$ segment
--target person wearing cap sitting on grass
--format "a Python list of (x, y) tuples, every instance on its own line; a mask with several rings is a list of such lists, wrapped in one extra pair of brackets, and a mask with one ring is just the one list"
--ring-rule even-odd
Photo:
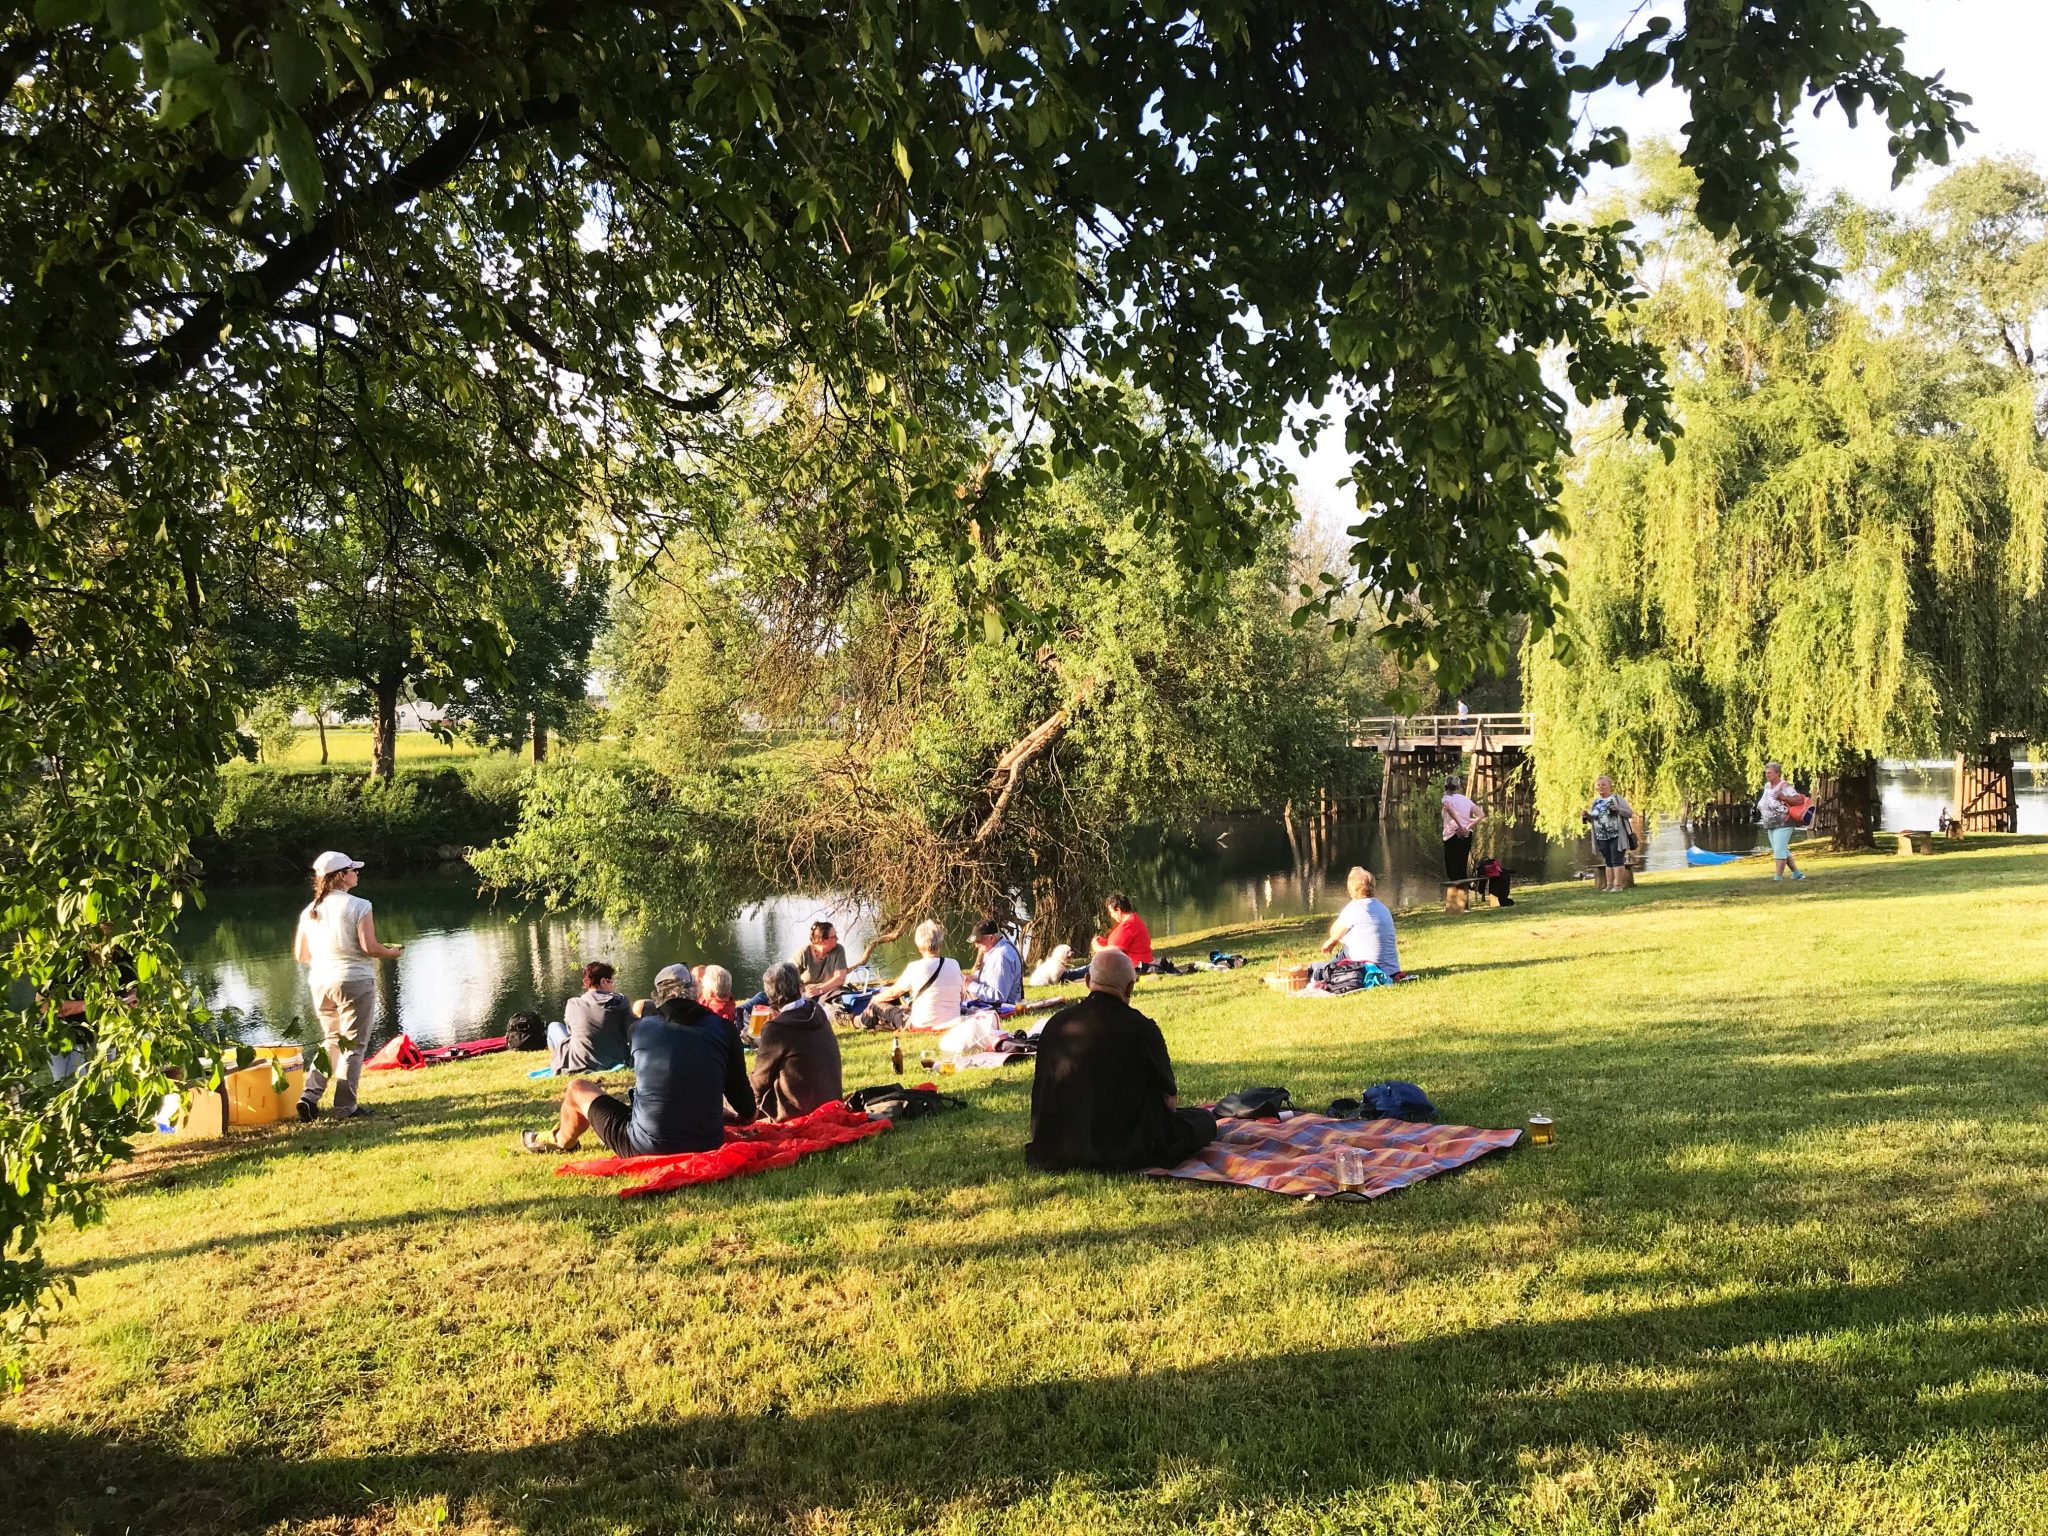
[[(404, 947), (378, 941), (371, 903), (353, 894), (363, 863), (331, 849), (315, 860), (313, 901), (300, 913), (294, 944), (294, 959), (310, 968), (308, 978), (334, 1088), (332, 1116), (348, 1120), (365, 1113), (357, 1098), (366, 1042), (377, 1015), (377, 961), (397, 957)], [(313, 1121), (329, 1078), (314, 1061), (308, 1068), (296, 1115), (302, 1121)]]
[(978, 955), (975, 966), (967, 972), (963, 998), (963, 1008), (996, 1008), (1021, 1004), (1024, 993), (1024, 965), (1020, 954), (995, 917), (991, 916), (978, 921), (972, 932), (971, 942)]
[(636, 1020), (658, 1011), (663, 1004), (675, 997), (684, 995), (683, 981), (690, 980), (696, 983), (696, 994), (702, 1001), (703, 983), (694, 968), (678, 963), (661, 968), (655, 975), (651, 997), (634, 1001), (630, 1008)]
[(1129, 1005), (1137, 970), (1121, 949), (1105, 947), (1094, 955), (1088, 968), (1088, 997), (1052, 1015), (1040, 1035), (1032, 1088), (1027, 1163), (1040, 1170), (1089, 1169), (1125, 1171), (1178, 1163), (1216, 1139), (1217, 1121), (1208, 1109), (1179, 1106), (1175, 1076), (1163, 1036), (1156, 1023)]
[(521, 1134), (521, 1146), (531, 1153), (574, 1151), (585, 1130), (593, 1130), (606, 1149), (618, 1157), (650, 1156), (714, 1150), (722, 1144), (726, 1123), (751, 1124), (758, 1110), (736, 1026), (700, 1006), (695, 979), (686, 970), (674, 983), (678, 993), (632, 1025), (629, 1050), (636, 1084), (624, 1100), (609, 1094), (595, 1081), (577, 1078), (565, 1090), (555, 1127), (545, 1133), (528, 1130)]

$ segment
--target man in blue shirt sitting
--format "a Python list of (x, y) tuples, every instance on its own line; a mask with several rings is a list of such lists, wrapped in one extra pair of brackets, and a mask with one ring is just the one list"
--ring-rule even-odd
[(556, 1127), (545, 1135), (529, 1130), (521, 1134), (522, 1147), (533, 1153), (574, 1151), (585, 1128), (593, 1130), (606, 1148), (619, 1158), (714, 1150), (722, 1144), (728, 1116), (741, 1125), (755, 1120), (757, 1109), (736, 1025), (700, 1006), (694, 979), (686, 969), (678, 979), (680, 993), (635, 1022), (629, 1039), (636, 1086), (624, 1101), (604, 1092), (597, 1082), (579, 1078), (565, 1092)]
[(1024, 967), (1021, 955), (994, 918), (984, 918), (973, 928), (972, 941), (980, 956), (975, 968), (969, 973), (963, 995), (963, 1006), (988, 1008), (1021, 1003), (1023, 997)]

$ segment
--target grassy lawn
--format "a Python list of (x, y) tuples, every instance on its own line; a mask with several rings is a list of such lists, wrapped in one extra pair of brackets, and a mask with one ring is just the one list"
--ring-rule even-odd
[[(1420, 1080), (1450, 1120), (1500, 1126), (1552, 1108), (1560, 1144), (1512, 1151), (1362, 1208), (1179, 1183), (1029, 1174), (1021, 1164), (1029, 1068), (962, 1084), (972, 1107), (773, 1174), (630, 1203), (511, 1149), (550, 1098), (516, 1057), (367, 1080), (385, 1120), (255, 1135), (206, 1156), (151, 1152), (124, 1173), (105, 1228), (52, 1236), (49, 1256), (78, 1286), (19, 1396), (0, 1403), (0, 1476), (11, 1530), (177, 1533), (590, 1532), (1853, 1533), (2048, 1531), (2048, 1194), (2041, 1031), (2048, 1018), (2048, 848), (2010, 841), (1926, 858), (1818, 859), (1805, 886), (1773, 886), (1750, 866), (1652, 878), (1627, 896), (1544, 888), (1505, 913), (1403, 920), (1402, 955), (1427, 981), (1318, 1004), (1273, 998), (1246, 972), (1143, 983), (1193, 1099), (1272, 1082), (1315, 1104), (1387, 1075)], [(1299, 925), (1230, 935), (1259, 959), (1302, 948)], [(849, 1083), (881, 1079), (886, 1039), (849, 1043)]]

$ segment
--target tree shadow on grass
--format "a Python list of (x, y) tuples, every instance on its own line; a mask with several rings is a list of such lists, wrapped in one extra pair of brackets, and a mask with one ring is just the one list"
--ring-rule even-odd
[[(721, 1531), (743, 1523), (768, 1528), (886, 1515), (891, 1529), (1008, 1505), (1077, 1479), (1108, 1499), (1129, 1492), (1156, 1526), (1195, 1521), (1222, 1502), (1344, 1498), (1389, 1482), (1444, 1478), (1496, 1500), (1522, 1489), (1553, 1451), (1575, 1458), (1645, 1448), (1665, 1467), (1684, 1456), (1725, 1487), (1702, 1491), (1706, 1503), (1753, 1479), (1812, 1463), (1881, 1465), (1945, 1441), (1953, 1459), (1973, 1440), (2032, 1439), (2048, 1401), (2039, 1376), (2010, 1369), (2048, 1357), (2048, 1328), (2026, 1303), (2048, 1277), (2041, 1254), (2016, 1255), (2004, 1268), (1960, 1271), (1931, 1253), (1905, 1280), (1887, 1284), (1791, 1284), (1765, 1292), (1547, 1321), (1514, 1321), (1405, 1342), (1272, 1352), (1174, 1370), (1108, 1366), (1104, 1376), (1037, 1380), (849, 1406), (799, 1397), (762, 1402), (756, 1411), (671, 1417), (529, 1446), (407, 1454), (209, 1457), (67, 1430), (0, 1426), (0, 1480), (21, 1529), (255, 1533), (279, 1521), (399, 1524), (399, 1506), (445, 1500), (450, 1515), (544, 1536), (601, 1529)], [(1167, 1468), (1196, 1473), (1199, 1503), (1180, 1508), (1159, 1488)], [(1961, 1497), (1989, 1491), (1960, 1472)]]

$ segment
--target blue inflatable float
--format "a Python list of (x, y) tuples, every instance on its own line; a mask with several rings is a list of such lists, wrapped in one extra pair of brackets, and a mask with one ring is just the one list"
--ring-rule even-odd
[(1712, 852), (1695, 846), (1689, 846), (1686, 850), (1685, 857), (1688, 865), (1720, 865), (1735, 861), (1744, 856), (1740, 854)]

